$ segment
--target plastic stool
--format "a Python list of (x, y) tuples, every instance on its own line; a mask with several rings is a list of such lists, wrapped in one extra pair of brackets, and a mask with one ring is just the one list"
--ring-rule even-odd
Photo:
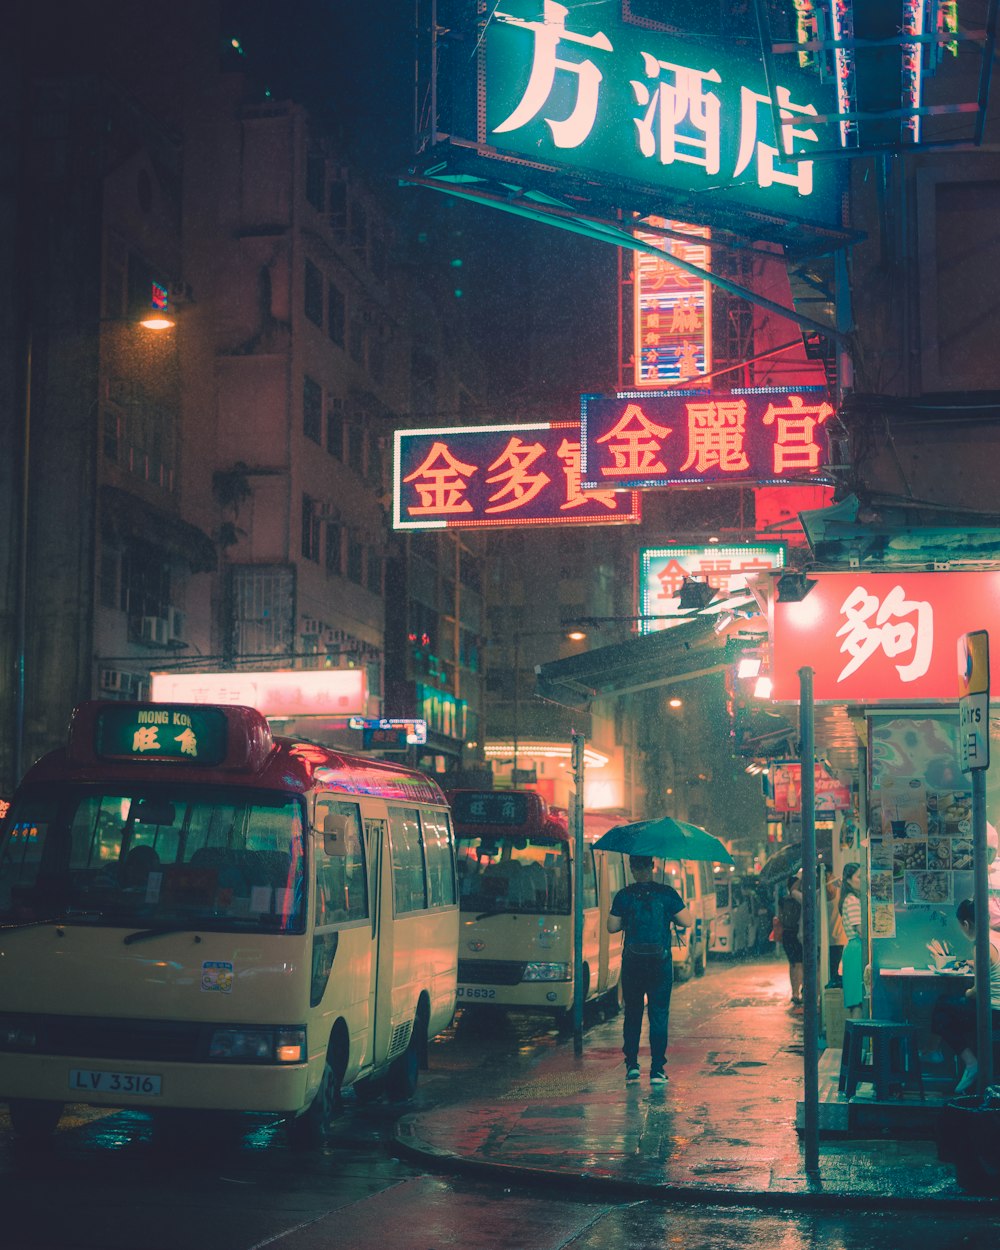
[[(873, 1085), (876, 1098), (881, 1101), (891, 1097), (893, 1090), (914, 1090), (924, 1097), (916, 1029), (913, 1025), (892, 1021), (847, 1019), (844, 1023), (844, 1034), (839, 1082), (839, 1090), (849, 1098), (854, 1096), (858, 1083), (869, 1082)], [(870, 1060), (865, 1061), (864, 1050), (866, 1043), (870, 1046)]]

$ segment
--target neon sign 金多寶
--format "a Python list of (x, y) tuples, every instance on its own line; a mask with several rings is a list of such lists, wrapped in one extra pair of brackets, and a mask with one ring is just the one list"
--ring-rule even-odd
[(393, 527), (403, 530), (568, 524), (637, 524), (640, 518), (638, 495), (613, 483), (588, 493), (581, 488), (579, 425), (571, 422), (540, 423), (397, 431), (395, 435), (393, 502)]

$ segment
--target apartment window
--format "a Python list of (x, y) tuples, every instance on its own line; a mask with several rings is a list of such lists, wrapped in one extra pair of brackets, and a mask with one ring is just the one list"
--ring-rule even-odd
[(322, 328), (323, 320), (323, 280), (319, 269), (310, 261), (306, 259), (305, 264), (304, 293), (304, 310), (306, 317), (316, 325)]
[(325, 159), (322, 153), (318, 151), (310, 151), (307, 156), (306, 169), (306, 200), (319, 212), (323, 212), (324, 208), (325, 176)]
[(338, 460), (343, 460), (344, 452), (344, 429), (343, 400), (339, 397), (330, 397), (327, 412), (327, 451)]
[(321, 524), (319, 514), (319, 506), (316, 500), (304, 494), (302, 498), (302, 530), (301, 549), (303, 558), (318, 562), (320, 557), (320, 538)]
[(294, 637), (295, 569), (282, 566), (248, 565), (231, 568), (231, 588), (233, 619), (233, 642), (237, 655), (271, 654), (286, 651), (291, 647)]
[(303, 431), (306, 437), (322, 446), (323, 421), (322, 400), (322, 389), (318, 382), (306, 375), (303, 380)]
[(328, 334), (331, 340), (341, 347), (345, 346), (346, 320), (346, 299), (344, 294), (332, 281), (328, 286), (328, 317), (327, 322)]
[(369, 352), (368, 369), (373, 380), (379, 383), (384, 382), (387, 369), (387, 349), (385, 333), (378, 330), (373, 335), (369, 336)]
[(328, 574), (342, 575), (344, 571), (343, 539), (344, 535), (342, 526), (334, 522), (326, 524), (325, 565)]

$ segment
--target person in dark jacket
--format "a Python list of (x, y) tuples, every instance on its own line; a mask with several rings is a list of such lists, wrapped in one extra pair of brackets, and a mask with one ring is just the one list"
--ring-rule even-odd
[(678, 892), (670, 886), (652, 881), (654, 863), (652, 857), (631, 855), (630, 866), (634, 881), (615, 895), (607, 921), (608, 933), (624, 932), (621, 980), (624, 1006), (623, 1041), (627, 1084), (639, 1080), (638, 1052), (644, 1009), (648, 1010), (650, 1054), (651, 1058), (650, 1085), (662, 1085), (667, 1079), (665, 1071), (669, 1008), (673, 979), (671, 944), (671, 922), (688, 928), (693, 922), (692, 915)]

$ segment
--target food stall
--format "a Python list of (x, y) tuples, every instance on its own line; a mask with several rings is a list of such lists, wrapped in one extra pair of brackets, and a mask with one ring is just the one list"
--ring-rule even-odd
[[(775, 593), (768, 600), (774, 700), (798, 701), (798, 673), (804, 666), (813, 669), (815, 702), (844, 704), (867, 728), (867, 766), (859, 780), (868, 821), (862, 847), (871, 995), (866, 1007), (876, 1019), (904, 1020), (917, 1026), (925, 1075), (954, 1082), (954, 1062), (930, 1031), (930, 1014), (939, 995), (963, 993), (970, 983), (975, 951), (960, 929), (954, 912), (961, 899), (974, 897), (972, 781), (962, 766), (958, 702), (958, 644), (963, 635), (1000, 621), (1000, 572), (859, 571), (809, 574), (812, 584), (800, 601), (783, 603)], [(1000, 791), (986, 770), (986, 811), (993, 822), (1000, 807)]]

